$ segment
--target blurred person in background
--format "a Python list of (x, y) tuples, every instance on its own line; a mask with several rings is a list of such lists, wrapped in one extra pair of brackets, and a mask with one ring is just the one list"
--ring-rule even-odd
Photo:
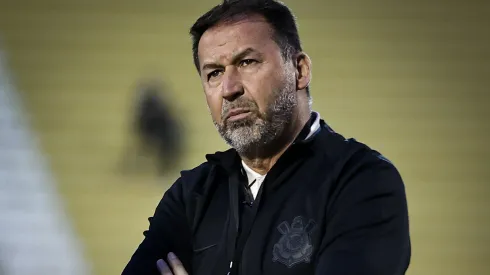
[(226, 151), (207, 155), (207, 161), (195, 168), (182, 172), (180, 177), (165, 193), (152, 218), (144, 239), (123, 271), (122, 275), (163, 274), (238, 274), (247, 275), (270, 274), (318, 274), (338, 275), (342, 274), (387, 275), (404, 274), (409, 265), (411, 253), (407, 204), (404, 184), (395, 166), (379, 153), (354, 139), (347, 139), (327, 125), (317, 112), (312, 111), (310, 91), (311, 61), (302, 49), (294, 16), (284, 4), (271, 0), (229, 0), (215, 7), (198, 19), (191, 29), (195, 65), (198, 71), (213, 121), (219, 133), (232, 148)]
[(123, 160), (124, 171), (132, 171), (136, 170), (142, 166), (141, 157), (149, 159), (156, 158), (159, 173), (163, 174), (176, 168), (181, 158), (183, 142), (183, 134), (182, 129), (178, 121), (174, 116), (169, 105), (163, 94), (165, 90), (161, 82), (154, 80), (143, 80), (136, 91), (135, 109), (133, 119), (132, 129), (137, 139), (136, 144), (136, 148), (132, 147), (128, 151)]

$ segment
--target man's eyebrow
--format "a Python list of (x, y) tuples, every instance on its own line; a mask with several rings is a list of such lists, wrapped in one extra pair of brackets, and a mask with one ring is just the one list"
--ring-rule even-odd
[[(235, 64), (246, 56), (252, 53), (258, 53), (261, 57), (261, 54), (259, 53), (254, 49), (250, 47), (244, 50), (233, 55), (232, 60), (232, 64)], [(202, 68), (201, 71), (203, 71), (209, 69), (215, 69), (222, 68), (223, 66), (219, 64), (215, 63), (205, 63)]]

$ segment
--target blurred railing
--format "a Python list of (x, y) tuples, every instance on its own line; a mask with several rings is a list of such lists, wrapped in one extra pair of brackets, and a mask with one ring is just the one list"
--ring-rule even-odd
[(59, 197), (45, 161), (37, 147), (35, 139), (29, 129), (28, 120), (7, 68), (7, 63), (0, 43), (0, 275), (15, 275), (38, 274), (63, 275), (67, 274), (85, 275), (89, 274), (80, 245), (63, 210), (63, 205)]

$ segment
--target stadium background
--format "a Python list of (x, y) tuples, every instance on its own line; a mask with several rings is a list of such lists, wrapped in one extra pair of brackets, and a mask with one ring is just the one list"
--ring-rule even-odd
[[(487, 143), (490, 137), (489, 111), (490, 63), (490, 5), (488, 1), (391, 1), (385, 0), (325, 1), (321, 0), (299, 1), (285, 1), (297, 15), (304, 48), (313, 60), (312, 92), (315, 109), (340, 133), (359, 140), (382, 152), (397, 165), (406, 183), (410, 209), (413, 256), (409, 275), (489, 274), (490, 269), (489, 166), (490, 149)], [(208, 114), (200, 84), (192, 63), (189, 28), (196, 18), (219, 1), (95, 0), (74, 1), (50, 0), (38, 1), (32, 0), (14, 1), (0, 0), (0, 36), (16, 91), (20, 95), (65, 210), (81, 244), (82, 253), (93, 274), (119, 274), (140, 241), (147, 222), (164, 191), (175, 178), (173, 174), (160, 179), (152, 169), (136, 175), (125, 176), (116, 169), (122, 151), (131, 139), (128, 130), (135, 82), (148, 75), (161, 77), (169, 87), (168, 95), (186, 128), (188, 137), (183, 168), (192, 167), (204, 161), (204, 154), (226, 148), (214, 129)]]

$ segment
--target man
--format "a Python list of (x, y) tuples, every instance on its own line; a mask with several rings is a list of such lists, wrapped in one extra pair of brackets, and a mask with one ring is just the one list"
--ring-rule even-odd
[[(155, 154), (158, 158), (158, 171), (162, 174), (175, 168), (178, 164), (181, 153), (183, 136), (182, 129), (172, 113), (167, 101), (163, 96), (164, 89), (162, 84), (157, 81), (151, 80), (146, 80), (138, 87), (137, 94), (134, 129), (138, 139), (138, 154), (148, 155), (148, 153)], [(123, 160), (125, 165), (135, 157), (131, 155)]]
[(200, 76), (212, 118), (220, 134), (233, 149), (208, 155), (205, 163), (191, 170), (182, 172), (181, 176), (163, 196), (142, 242), (123, 272), (124, 275), (137, 274), (238, 274), (247, 275), (270, 274), (322, 274), (335, 275), (346, 274), (387, 275), (404, 274), (409, 265), (410, 245), (407, 206), (403, 182), (394, 166), (377, 152), (352, 139), (346, 139), (326, 125), (319, 114), (311, 111), (311, 101), (308, 87), (311, 79), (311, 63), (309, 57), (302, 51), (294, 18), (289, 9), (282, 4), (272, 0), (236, 0), (223, 2), (198, 19), (191, 29), (195, 64)]

